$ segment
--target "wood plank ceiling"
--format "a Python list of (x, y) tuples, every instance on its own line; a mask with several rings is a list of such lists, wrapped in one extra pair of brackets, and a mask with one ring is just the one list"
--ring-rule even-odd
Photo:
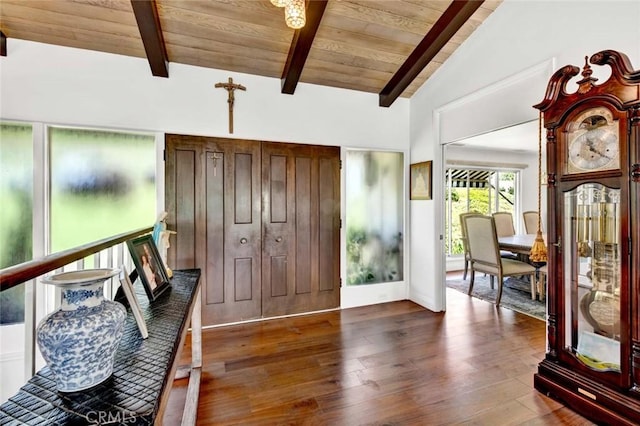
[(265, 0), (0, 0), (0, 43), (6, 37), (9, 42), (0, 52), (10, 56), (10, 40), (14, 38), (148, 59), (153, 75), (170, 78), (168, 63), (179, 63), (283, 79), (282, 93), (293, 93), (298, 82), (343, 88), (379, 94), (380, 106), (389, 106), (398, 96), (409, 98), (499, 5), (502, 0), (307, 0), (307, 23), (303, 29), (295, 31), (285, 25), (283, 11)]

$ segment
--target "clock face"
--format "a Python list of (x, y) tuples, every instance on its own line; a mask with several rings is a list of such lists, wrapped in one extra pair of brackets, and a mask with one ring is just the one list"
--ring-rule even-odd
[(581, 173), (595, 171), (619, 169), (619, 142), (618, 121), (614, 120), (610, 111), (605, 108), (594, 108), (586, 111), (578, 116), (568, 127), (568, 156), (567, 173)]

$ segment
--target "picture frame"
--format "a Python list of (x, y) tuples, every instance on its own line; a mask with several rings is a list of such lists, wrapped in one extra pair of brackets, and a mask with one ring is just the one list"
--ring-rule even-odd
[(137, 297), (128, 273), (125, 266), (122, 265), (119, 279), (125, 296), (136, 322), (141, 335), (143, 339), (148, 338), (148, 330), (143, 315), (142, 310)]
[(601, 371), (619, 371), (621, 363), (620, 356), (620, 342), (597, 334), (586, 331), (580, 332), (576, 355), (581, 361), (593, 369)]
[(415, 163), (410, 165), (410, 200), (432, 200), (432, 161), (423, 161), (425, 162)]
[(170, 282), (167, 273), (152, 236), (148, 234), (127, 241), (127, 245), (136, 268), (140, 280), (150, 301), (154, 301), (159, 295), (170, 287)]

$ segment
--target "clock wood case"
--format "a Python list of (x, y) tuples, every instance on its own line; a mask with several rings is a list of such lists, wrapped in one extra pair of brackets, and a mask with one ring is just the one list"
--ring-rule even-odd
[[(547, 320), (548, 350), (534, 377), (535, 388), (557, 399), (599, 424), (640, 425), (640, 70), (634, 70), (627, 56), (621, 52), (605, 50), (586, 58), (583, 68), (568, 65), (556, 71), (550, 80), (543, 101), (533, 107), (543, 112), (547, 144), (548, 245)], [(611, 67), (611, 75), (601, 84), (592, 74), (592, 65)], [(581, 78), (573, 88), (566, 87), (570, 80), (581, 72)]]

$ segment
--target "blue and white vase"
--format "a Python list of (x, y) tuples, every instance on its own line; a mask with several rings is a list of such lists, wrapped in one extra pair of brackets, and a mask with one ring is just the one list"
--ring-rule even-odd
[(120, 269), (89, 269), (59, 273), (41, 279), (43, 283), (55, 285), (63, 290), (61, 308), (44, 318), (37, 327), (36, 336), (41, 353), (55, 377), (57, 390), (63, 392), (74, 392), (90, 388), (108, 379), (112, 373), (115, 354), (123, 333), (126, 311), (122, 304), (104, 299), (103, 288), (105, 281), (118, 274)]

